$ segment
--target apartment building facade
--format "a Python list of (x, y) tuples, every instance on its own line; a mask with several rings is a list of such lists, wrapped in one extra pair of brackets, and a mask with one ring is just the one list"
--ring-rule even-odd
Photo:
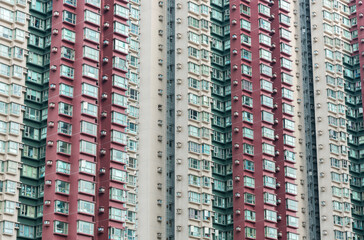
[(42, 1), (0, 0), (0, 155), (2, 159), (0, 171), (0, 239), (181, 239), (281, 239), (285, 240), (312, 239), (363, 240), (362, 199), (363, 114), (361, 81), (364, 8), (361, 1), (301, 0), (297, 1), (197, 0), (84, 0)]
[(17, 232), (21, 232), (24, 228), (19, 228), (18, 222), (19, 205), (20, 169), (22, 166), (21, 161), (22, 133), (24, 110), (23, 104), (24, 102), (25, 78), (28, 52), (27, 47), (27, 33), (28, 25), (27, 14), (29, 11), (29, 4), (25, 1), (1, 1), (0, 12), (0, 80), (1, 92), (0, 96), (1, 112), (0, 122), (1, 128), (0, 145), (1, 165), (0, 176), (0, 210), (1, 239), (15, 239)]
[(234, 208), (234, 237), (251, 239), (298, 239), (297, 229), (299, 225), (297, 196), (298, 192), (296, 181), (297, 173), (295, 148), (297, 144), (295, 131), (296, 131), (294, 119), (295, 113), (294, 93), (296, 81), (294, 75), (296, 70), (292, 55), (295, 44), (292, 16), (293, 3), (285, 1), (259, 1), (258, 4), (249, 2), (231, 1), (231, 44), (232, 54), (231, 58), (232, 70), (232, 121), (233, 137), (232, 146), (233, 152)]

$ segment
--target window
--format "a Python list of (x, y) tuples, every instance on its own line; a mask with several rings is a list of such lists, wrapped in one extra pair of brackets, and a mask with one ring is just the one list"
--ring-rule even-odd
[(111, 132), (111, 141), (125, 145), (127, 144), (127, 135), (124, 133), (119, 131), (113, 130)]
[(93, 215), (95, 211), (95, 205), (94, 203), (82, 200), (78, 200), (78, 212), (80, 213), (91, 214)]
[(82, 83), (82, 94), (90, 96), (96, 98), (98, 97), (98, 87), (85, 83)]
[(251, 23), (248, 21), (244, 19), (241, 19), (240, 22), (241, 28), (246, 30), (249, 31), (251, 30)]
[(297, 229), (298, 225), (298, 219), (299, 218), (288, 215), (287, 218), (287, 225), (292, 227), (296, 227)]
[(267, 123), (272, 123), (273, 125), (274, 121), (274, 115), (271, 113), (264, 111), (262, 111), (262, 121), (269, 122)]
[(129, 28), (128, 26), (117, 21), (114, 21), (114, 32), (119, 33), (123, 35), (128, 36), (129, 32)]
[(268, 76), (271, 77), (273, 76), (272, 67), (269, 66), (264, 64), (260, 64), (260, 73)]
[(57, 160), (56, 163), (56, 171), (60, 173), (69, 174), (70, 174), (70, 163), (65, 162), (63, 161)]
[(259, 23), (259, 27), (265, 30), (270, 31), (271, 31), (271, 24), (270, 22), (265, 20), (261, 18), (260, 17), (258, 21)]
[(278, 237), (278, 233), (277, 229), (269, 227), (266, 227), (264, 228), (265, 232), (265, 237), (274, 238), (272, 239), (277, 239)]
[(254, 221), (255, 223), (256, 217), (256, 213), (254, 211), (246, 210), (244, 212), (245, 219), (243, 220), (250, 221)]
[(247, 176), (244, 176), (244, 186), (252, 188), (256, 187), (255, 186), (255, 179)]
[(59, 221), (55, 221), (53, 222), (54, 226), (54, 233), (57, 233), (67, 235), (68, 233), (68, 223), (63, 222)]
[(286, 192), (292, 194), (296, 195), (297, 193), (297, 185), (290, 183), (287, 182), (285, 186), (286, 188)]
[(296, 169), (286, 166), (285, 169), (285, 176), (292, 178), (296, 178)]
[(94, 224), (92, 223), (79, 220), (78, 222), (77, 220), (77, 232), (80, 233), (86, 234), (89, 235), (93, 235), (94, 231)]
[(71, 154), (71, 144), (63, 141), (58, 140), (60, 141), (57, 141), (57, 152), (60, 153)]
[(127, 43), (119, 40), (118, 39), (114, 39), (114, 45), (113, 43), (114, 50), (120, 51), (126, 54), (128, 54), (128, 50), (129, 52), (128, 48), (129, 48)]
[(95, 183), (83, 180), (79, 180), (78, 183), (78, 192), (80, 192), (94, 195), (95, 193)]
[(126, 96), (114, 93), (112, 95), (112, 103), (126, 108), (127, 106), (127, 98)]
[(246, 203), (255, 205), (255, 195), (248, 193), (244, 193), (244, 202)]
[(126, 19), (130, 18), (129, 17), (129, 9), (126, 8), (117, 4), (116, 5), (115, 3), (114, 8), (115, 15), (122, 17)]
[[(287, 232), (287, 240), (299, 240), (299, 236), (296, 234), (295, 233)], [(337, 237), (336, 239), (338, 239)], [(344, 239), (343, 237), (342, 239)]]
[(96, 79), (98, 79), (99, 75), (99, 69), (86, 64), (83, 64), (82, 67), (82, 75), (85, 76)]
[(81, 102), (81, 113), (90, 115), (96, 117), (97, 115), (97, 105), (92, 104), (87, 102)]
[(55, 205), (54, 212), (59, 213), (65, 214), (69, 214), (69, 203), (63, 201), (57, 200), (55, 200), (54, 203)]
[(80, 142), (80, 151), (81, 153), (85, 153), (93, 155), (96, 155), (96, 144), (94, 143), (82, 140)]
[(112, 167), (110, 173), (111, 177), (110, 175), (111, 180), (113, 180), (123, 182), (127, 182), (127, 172), (117, 169), (113, 168)]
[(94, 175), (96, 171), (96, 165), (95, 163), (84, 160), (80, 160), (79, 163), (79, 171), (85, 173)]
[(262, 14), (270, 17), (270, 7), (266, 6), (262, 4), (258, 4), (259, 13), (263, 13)]
[(284, 152), (284, 159), (287, 161), (295, 162), (295, 154), (296, 153), (286, 150)]
[(109, 230), (109, 239), (119, 240), (123, 240), (125, 234), (123, 229), (121, 229), (110, 227)]
[[(280, 37), (290, 40), (291, 38), (291, 32), (283, 28), (280, 28)], [(325, 24), (324, 25), (325, 27)]]
[(246, 60), (251, 61), (252, 59), (252, 53), (249, 51), (245, 49), (242, 49), (241, 52), (241, 58)]
[(298, 211), (298, 202), (294, 200), (290, 199), (286, 199), (286, 205), (287, 209), (294, 211)]
[(247, 237), (251, 238), (256, 239), (256, 229), (249, 227), (245, 227), (245, 237)]
[(83, 57), (85, 57), (91, 59), (95, 61), (99, 61), (99, 50), (97, 50), (87, 46), (84, 46), (83, 49)]
[(286, 58), (281, 58), (281, 65), (282, 67), (287, 69), (292, 70), (292, 61), (291, 61)]
[(56, 187), (55, 188), (56, 193), (70, 194), (69, 193), (70, 187), (70, 183), (59, 180), (56, 180), (55, 183)]
[(276, 222), (277, 222), (277, 212), (265, 209), (264, 212), (264, 219), (269, 221)]
[(62, 83), (60, 84), (59, 85), (59, 94), (62, 95), (69, 97), (71, 97), (72, 99), (73, 95), (73, 87)]
[(283, 112), (288, 114), (290, 115), (294, 115), (294, 106), (290, 105), (286, 103), (284, 103), (282, 104), (283, 110)]
[(284, 134), (283, 136), (284, 144), (292, 146), (295, 146), (295, 137), (288, 135)]
[(63, 76), (69, 78), (74, 79), (74, 69), (70, 67), (65, 65), (61, 65), (60, 68), (60, 76)]
[(22, 48), (17, 47), (13, 47), (13, 57), (19, 59), (23, 59), (23, 52), (24, 52)]
[(274, 130), (266, 127), (262, 127), (262, 136), (270, 139), (274, 139), (275, 138), (274, 135)]
[(289, 16), (283, 14), (279, 14), (279, 19), (280, 23), (282, 23), (286, 25), (290, 26), (290, 17), (287, 17)]
[(65, 28), (63, 28), (62, 31), (62, 39), (65, 40), (75, 43), (76, 32), (75, 34), (75, 32)]
[(110, 188), (110, 199), (124, 202), (126, 201), (127, 192), (121, 189), (114, 188)]
[(276, 179), (268, 176), (263, 176), (263, 183), (265, 187), (273, 188), (276, 189)]
[(266, 50), (262, 48), (260, 49), (259, 50), (259, 54), (260, 58), (264, 59), (268, 61), (272, 61), (272, 52)]
[(273, 98), (269, 97), (265, 95), (261, 95), (261, 104), (268, 107), (273, 108)]
[(246, 143), (243, 144), (243, 149), (244, 153), (251, 155), (254, 155), (254, 146)]
[(240, 13), (242, 13), (250, 16), (250, 7), (244, 4), (240, 4)]
[(250, 46), (251, 44), (251, 37), (247, 35), (243, 34), (241, 34), (241, 43), (245, 44)]
[(0, 8), (0, 19), (10, 22), (13, 22), (14, 20), (14, 12), (11, 11), (5, 8)]
[(264, 203), (270, 204), (272, 205), (276, 205), (277, 203), (276, 196), (275, 194), (267, 193), (269, 192), (264, 192)]
[(100, 37), (100, 33), (91, 29), (87, 28), (84, 28), (84, 38), (91, 41), (98, 42), (99, 42)]
[(243, 137), (250, 138), (250, 139), (254, 139), (254, 133), (252, 129), (244, 127), (243, 130)]
[(252, 68), (250, 66), (243, 64), (241, 65), (242, 73), (247, 75), (252, 76)]
[(72, 116), (73, 110), (73, 106), (62, 102), (60, 102), (59, 105), (59, 113), (62, 114), (70, 116)]
[(72, 24), (76, 24), (76, 14), (72, 13), (68, 11), (64, 10), (63, 13), (63, 22), (71, 23)]
[(92, 23), (96, 25), (100, 25), (100, 15), (88, 10), (85, 10), (85, 21), (91, 22)]
[(123, 152), (115, 149), (111, 149), (111, 154), (110, 158), (112, 158), (109, 160), (119, 162), (121, 163), (125, 163), (125, 165), (128, 161), (128, 156), (126, 152)]
[(111, 207), (109, 210), (109, 218), (113, 220), (120, 221), (125, 221), (127, 212), (125, 211), (127, 210), (124, 210), (116, 208)]
[(264, 44), (268, 46), (271, 46), (271, 37), (268, 36), (264, 34), (259, 34), (259, 42)]
[(15, 212), (16, 203), (11, 201), (4, 201), (0, 203), (0, 206), (4, 213), (12, 214), (16, 213)]

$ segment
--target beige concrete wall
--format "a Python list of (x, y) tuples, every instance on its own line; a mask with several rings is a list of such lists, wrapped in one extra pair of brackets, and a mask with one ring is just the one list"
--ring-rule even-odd
[[(7, 1), (2, 0), (0, 3), (0, 8), (12, 11), (13, 13), (13, 20), (8, 22), (3, 13), (0, 17), (0, 25), (12, 30), (12, 39), (3, 38), (3, 34), (0, 32), (0, 44), (11, 48), (18, 47), (22, 49), (23, 53), (21, 59), (14, 57), (14, 49), (11, 49), (11, 56), (5, 56), (5, 52), (1, 50), (0, 63), (11, 66), (9, 76), (0, 75), (0, 82), (8, 85), (8, 94), (0, 94), (0, 101), (8, 104), (6, 114), (0, 114), (0, 121), (8, 123), (6, 133), (0, 133), (0, 141), (5, 142), (5, 152), (0, 153), (0, 164), (3, 164), (4, 168), (4, 172), (0, 172), (0, 179), (3, 183), (3, 192), (0, 196), (0, 203), (2, 204), (0, 212), (0, 239), (7, 240), (16, 239), (17, 232), (16, 229), (12, 229), (12, 234), (4, 234), (3, 221), (8, 221), (14, 223), (14, 227), (17, 220), (18, 210), (15, 206), (13, 213), (5, 213), (4, 201), (18, 202), (20, 171), (16, 166), (15, 172), (9, 172), (7, 168), (9, 161), (17, 162), (18, 167), (21, 168), (21, 152), (22, 132), (19, 128), (18, 134), (9, 134), (9, 122), (13, 122), (18, 123), (20, 127), (23, 119), (23, 111), (20, 111), (19, 115), (10, 114), (10, 103), (22, 105), (24, 104), (24, 95), (22, 91), (18, 97), (11, 93), (11, 84), (16, 84), (22, 86), (22, 90), (25, 90), (25, 75), (23, 72), (20, 78), (13, 75), (13, 64), (22, 67), (24, 73), (26, 70), (27, 37), (15, 39), (15, 29), (19, 29), (20, 31), (24, 31), (24, 36), (27, 36), (26, 32), (28, 28), (28, 21), (27, 19), (22, 23), (16, 20), (16, 10), (25, 13), (29, 12), (29, 7), (27, 2)], [(16, 182), (15, 193), (6, 193), (5, 188), (5, 182), (7, 181)], [(8, 150), (8, 141), (16, 142), (18, 145), (17, 153), (10, 153)]]
[[(138, 226), (137, 231), (138, 239), (157, 239), (157, 234), (161, 233), (161, 239), (166, 239), (165, 226), (165, 221), (166, 203), (165, 199), (166, 191), (166, 173), (165, 169), (166, 161), (166, 92), (166, 66), (167, 62), (166, 55), (167, 48), (166, 41), (167, 7), (165, 2), (164, 6), (160, 7), (157, 0), (143, 1), (140, 10), (140, 25), (141, 29), (140, 34), (140, 97), (139, 105), (140, 109), (139, 128), (139, 149), (138, 153), (139, 159), (138, 202)], [(158, 199), (164, 200), (161, 206), (156, 203)], [(163, 80), (158, 79), (159, 74), (163, 74)], [(159, 89), (163, 89), (163, 95), (158, 94)], [(161, 135), (163, 140), (158, 142), (158, 135)], [(163, 121), (162, 126), (157, 125), (159, 120)], [(158, 157), (158, 151), (162, 151), (162, 157)], [(162, 173), (158, 173), (158, 167), (162, 167)], [(158, 62), (159, 58), (163, 60), (162, 66)], [(162, 184), (162, 189), (157, 188), (158, 183)], [(163, 50), (159, 50), (159, 44), (163, 45)], [(160, 103), (163, 110), (157, 110)], [(159, 222), (157, 219), (159, 216), (163, 219)], [(158, 34), (161, 29), (163, 31), (162, 35)], [(158, 16), (162, 16), (161, 22)]]

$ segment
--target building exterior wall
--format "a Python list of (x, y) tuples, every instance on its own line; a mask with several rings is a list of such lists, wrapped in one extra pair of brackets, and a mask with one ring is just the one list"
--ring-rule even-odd
[(20, 235), (26, 226), (19, 225), (17, 215), (21, 214), (19, 201), (20, 177), (24, 172), (25, 168), (21, 171), (22, 166), (21, 159), (23, 119), (24, 113), (24, 105), (25, 77), (27, 66), (27, 56), (29, 53), (27, 49), (28, 30), (29, 7), (26, 1), (0, 1), (0, 83), (1, 87), (0, 100), (1, 107), (0, 118), (1, 129), (0, 142), (0, 156), (1, 160), (0, 165), (0, 175), (0, 239), (16, 239), (18, 231)]
[(231, 44), (232, 56), (231, 60), (232, 70), (232, 102), (233, 160), (234, 198), (234, 238), (279, 239), (297, 239), (298, 218), (296, 217), (297, 205), (296, 197), (297, 193), (295, 158), (295, 139), (293, 118), (294, 114), (294, 96), (293, 64), (292, 57), (293, 52), (292, 47), (293, 35), (290, 3), (285, 1), (271, 2), (259, 1), (257, 5), (249, 2), (231, 1)]
[(272, 1), (224, 0), (80, 0), (46, 1), (0, 0), (0, 239), (153, 239), (209, 239), (220, 240), (241, 239), (324, 240), (363, 239), (362, 201), (363, 113), (361, 81), (363, 49), (363, 1), (329, 0)]
[[(176, 177), (175, 192), (175, 206), (176, 210), (175, 217), (175, 239), (200, 238), (211, 238), (212, 230), (212, 205), (211, 200), (212, 190), (211, 159), (212, 155), (211, 132), (211, 72), (209, 52), (210, 52), (210, 15), (207, 1), (175, 1), (175, 39), (175, 101), (176, 115), (175, 124), (176, 128), (175, 145), (175, 157), (177, 161), (175, 171)], [(191, 81), (197, 81), (200, 86), (197, 90), (190, 85)], [(193, 168), (193, 162), (198, 162), (202, 168)]]
[(210, 16), (211, 20), (211, 88), (211, 95), (213, 104), (212, 109), (213, 118), (212, 121), (212, 135), (213, 153), (212, 158), (213, 162), (212, 171), (212, 176), (214, 180), (213, 189), (213, 208), (214, 214), (213, 223), (213, 227), (215, 231), (213, 239), (227, 239), (232, 238), (233, 230), (233, 192), (231, 143), (232, 139), (231, 122), (231, 103), (230, 52), (230, 10), (228, 1), (211, 1), (211, 12)]
[(336, 239), (341, 237), (352, 238), (352, 229), (350, 209), (350, 193), (349, 166), (348, 157), (349, 155), (347, 139), (348, 139), (347, 126), (351, 125), (345, 114), (348, 106), (345, 106), (345, 87), (347, 76), (350, 70), (346, 68), (345, 63), (347, 56), (350, 60), (353, 49), (350, 42), (352, 35), (350, 32), (349, 7), (347, 2), (337, 2), (325, 1), (319, 2), (311, 3), (311, 28), (313, 79), (313, 93), (315, 101), (316, 132), (317, 140), (316, 146), (317, 152), (317, 174), (319, 191), (320, 221), (320, 239)]
[[(166, 182), (168, 174), (166, 159), (168, 155), (166, 148), (167, 138), (166, 117), (167, 101), (168, 93), (166, 88), (167, 84), (167, 59), (164, 57), (168, 51), (166, 38), (167, 30), (167, 2), (160, 6), (158, 1), (144, 1), (141, 6), (141, 15), (140, 26), (142, 30), (140, 34), (140, 75), (140, 113), (138, 121), (140, 125), (139, 140), (139, 171), (138, 194), (138, 225), (137, 234), (139, 239), (166, 239), (167, 206), (166, 195), (168, 190)], [(161, 110), (157, 109), (161, 106)]]

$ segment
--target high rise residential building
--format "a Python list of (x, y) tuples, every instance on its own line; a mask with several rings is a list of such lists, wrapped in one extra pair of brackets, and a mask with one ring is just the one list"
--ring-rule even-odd
[(298, 86), (295, 74), (299, 71), (295, 63), (294, 49), (297, 42), (295, 38), (296, 29), (293, 25), (292, 13), (296, 3), (280, 0), (278, 1), (266, 1), (250, 2), (230, 1), (231, 9), (231, 59), (232, 71), (231, 75), (232, 115), (232, 138), (234, 194), (234, 238), (239, 239), (298, 239), (297, 229), (299, 225), (298, 211), (297, 160), (296, 154), (299, 136), (295, 126), (295, 120), (297, 105), (295, 98), (294, 87)]
[(334, 0), (188, 0), (30, 0), (0, 0), (0, 239), (100, 239), (127, 240), (162, 239), (174, 240), (196, 239), (229, 240), (235, 239), (330, 240), (364, 240), (363, 223), (362, 164), (364, 131), (361, 81), (363, 49), (364, 8), (361, 0)]
[(52, 1), (32, 1), (29, 5), (29, 12), (28, 43), (27, 48), (28, 52), (27, 63), (27, 74), (25, 80), (25, 93), (23, 125), (22, 152), (22, 162), (19, 197), (20, 207), (18, 211), (18, 215), (19, 229), (17, 234), (19, 239), (40, 239), (42, 235), (43, 198), (44, 192), (45, 160), (47, 129), (48, 97), (48, 88), (49, 80), (51, 33)]
[(23, 110), (25, 83), (26, 62), (27, 49), (27, 31), (28, 27), (27, 14), (29, 10), (28, 2), (20, 0), (16, 1), (11, 0), (7, 1), (5, 0), (0, 2), (0, 101), (0, 155), (1, 160), (0, 165), (0, 217), (1, 239), (15, 239), (17, 232), (22, 230), (17, 223), (18, 219), (19, 197), (20, 176), (21, 160), (21, 154), (22, 138), (21, 131), (24, 113)]
[(323, 1), (303, 1), (302, 11), (308, 21), (302, 21), (307, 32), (306, 39), (307, 54), (303, 60), (310, 70), (304, 73), (303, 82), (308, 91), (305, 95), (304, 102), (307, 107), (307, 120), (315, 123), (310, 130), (310, 134), (306, 140), (315, 144), (312, 149), (307, 149), (306, 154), (312, 156), (306, 160), (309, 180), (312, 185), (308, 203), (310, 210), (309, 222), (310, 234), (314, 239), (363, 239), (362, 224), (360, 217), (362, 213), (362, 195), (360, 179), (360, 171), (362, 151), (361, 140), (363, 136), (363, 113), (361, 83), (361, 35), (362, 1), (335, 1), (325, 0)]

